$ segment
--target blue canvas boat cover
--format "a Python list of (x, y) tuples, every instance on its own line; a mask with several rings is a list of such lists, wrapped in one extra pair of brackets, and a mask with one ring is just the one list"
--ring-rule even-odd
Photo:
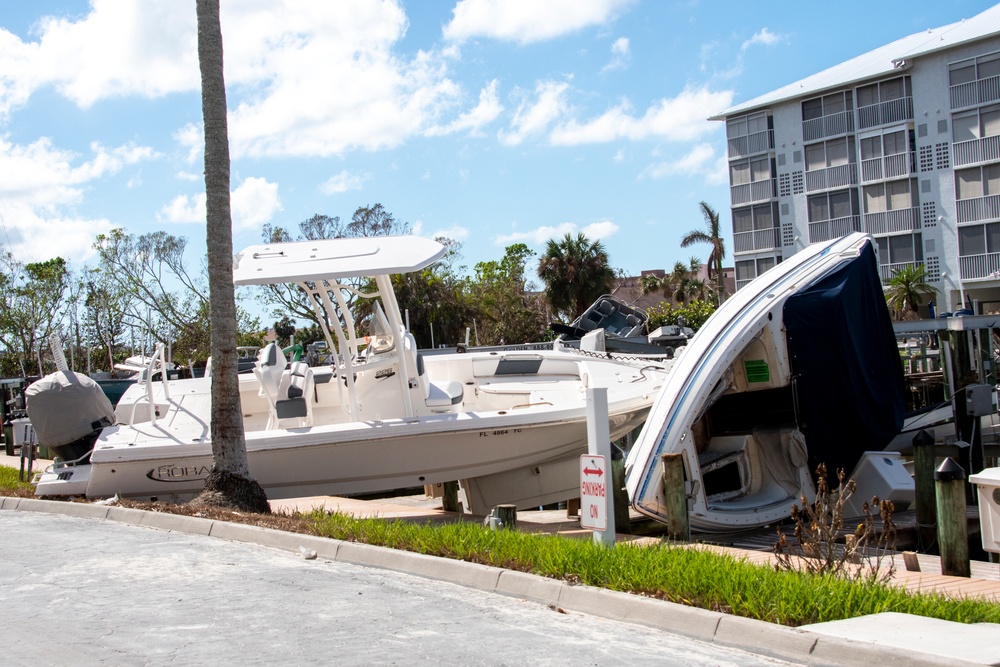
[(850, 475), (863, 452), (882, 450), (901, 429), (904, 415), (904, 391), (903, 370), (877, 267), (876, 255), (869, 241), (857, 258), (786, 301), (783, 312), (798, 404), (799, 426), (806, 438), (810, 466), (814, 470), (822, 461), (832, 479), (839, 469)]

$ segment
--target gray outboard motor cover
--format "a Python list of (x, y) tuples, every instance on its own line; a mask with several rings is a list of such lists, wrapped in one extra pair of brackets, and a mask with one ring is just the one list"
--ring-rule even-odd
[(39, 444), (56, 447), (74, 442), (104, 427), (115, 423), (115, 413), (110, 401), (97, 383), (89, 377), (69, 371), (58, 371), (40, 379), (26, 388), (27, 412), (36, 433)]

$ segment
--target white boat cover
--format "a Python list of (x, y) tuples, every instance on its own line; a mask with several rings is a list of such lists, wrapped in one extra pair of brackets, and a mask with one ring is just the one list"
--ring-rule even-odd
[(115, 413), (110, 401), (97, 383), (89, 377), (69, 371), (57, 371), (29, 385), (25, 391), (27, 402), (26, 408), (40, 444), (55, 447), (74, 442), (98, 429), (115, 423)]

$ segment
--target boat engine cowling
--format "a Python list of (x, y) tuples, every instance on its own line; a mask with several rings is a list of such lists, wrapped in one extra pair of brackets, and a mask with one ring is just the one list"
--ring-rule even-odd
[(102, 429), (115, 423), (115, 413), (110, 401), (100, 386), (89, 377), (69, 371), (58, 371), (44, 377), (28, 386), (25, 391), (28, 416), (36, 432), (38, 443), (48, 448), (62, 460), (76, 460), (89, 455)]

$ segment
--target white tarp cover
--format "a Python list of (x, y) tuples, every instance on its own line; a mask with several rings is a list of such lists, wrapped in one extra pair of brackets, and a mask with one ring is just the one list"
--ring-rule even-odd
[(106, 424), (115, 424), (115, 413), (110, 401), (96, 382), (87, 376), (68, 371), (57, 371), (31, 384), (25, 391), (28, 415), (36, 431), (38, 443), (45, 446), (58, 446), (74, 442), (101, 427), (100, 423), (103, 418)]

